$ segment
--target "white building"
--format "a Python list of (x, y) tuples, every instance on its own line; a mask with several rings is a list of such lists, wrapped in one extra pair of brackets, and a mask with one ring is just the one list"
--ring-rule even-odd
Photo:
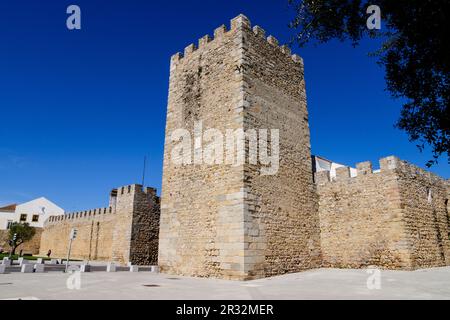
[[(339, 164), (322, 157), (318, 156), (312, 156), (313, 160), (313, 172), (329, 171), (330, 173), (330, 177), (335, 179), (336, 175), (336, 169), (340, 167), (345, 167), (345, 165)], [(356, 168), (354, 168), (350, 167), (350, 176), (354, 178), (357, 174), (357, 172)]]
[(42, 197), (19, 205), (15, 204), (0, 208), (0, 230), (4, 230), (8, 229), (10, 224), (14, 222), (27, 222), (33, 227), (43, 227), (44, 223), (49, 217), (54, 216), (64, 215), (64, 210), (46, 198)]

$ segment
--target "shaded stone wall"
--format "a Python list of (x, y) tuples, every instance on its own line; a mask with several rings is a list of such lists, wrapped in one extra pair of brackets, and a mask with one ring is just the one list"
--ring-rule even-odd
[[(373, 172), (371, 162), (357, 163), (358, 176), (350, 178), (349, 168), (338, 168), (336, 178), (331, 182), (327, 171), (316, 173), (316, 180), (319, 197), (319, 207), (323, 261), (325, 267), (357, 268), (372, 265), (393, 269), (411, 269), (434, 266), (444, 266), (446, 259), (448, 264), (448, 238), (444, 240), (444, 235), (450, 232), (444, 204), (447, 196), (447, 182), (442, 179), (394, 157), (380, 159), (380, 172)], [(433, 189), (434, 198), (428, 203), (427, 188)]]
[(155, 190), (151, 188), (142, 189), (141, 185), (130, 185), (118, 189), (114, 207), (104, 208), (69, 214), (59, 217), (52, 217), (45, 224), (41, 239), (40, 250), (40, 255), (45, 255), (50, 248), (54, 257), (64, 258), (67, 254), (70, 233), (72, 228), (77, 228), (77, 238), (73, 241), (71, 255), (73, 259), (89, 260), (112, 261), (120, 263), (126, 263), (130, 262), (143, 265), (154, 264), (154, 260), (157, 250), (154, 243), (157, 236), (154, 231), (155, 227), (159, 222), (159, 205)]
[(156, 265), (158, 261), (159, 223), (160, 217), (160, 200), (156, 193), (156, 189), (147, 188), (147, 192), (136, 197), (134, 203), (130, 252), (130, 260), (133, 264), (140, 265)]
[[(245, 187), (248, 193), (245, 199), (246, 206), (245, 217), (246, 224), (245, 233), (247, 250), (245, 257), (250, 276), (269, 276), (315, 268), (321, 266), (320, 235), (317, 195), (313, 181), (310, 147), (310, 137), (303, 65), (303, 60), (296, 55), (292, 56), (290, 50), (285, 46), (279, 46), (277, 39), (272, 36), (266, 37), (264, 29), (256, 26), (251, 29), (248, 20), (244, 25), (244, 59), (242, 67), (244, 76), (244, 130), (266, 129), (270, 132), (273, 128), (279, 130), (279, 171), (262, 172), (263, 164), (254, 165), (246, 164), (244, 174)], [(269, 147), (273, 137), (269, 136)]]
[[(186, 129), (191, 133), (192, 140), (188, 142), (192, 147), (195, 139), (197, 150), (201, 139), (194, 137), (194, 123), (201, 121), (204, 129), (213, 128), (223, 131), (242, 128), (243, 119), (237, 101), (240, 84), (240, 76), (236, 71), (241, 55), (238, 49), (239, 42), (238, 29), (227, 31), (223, 25), (215, 30), (213, 40), (206, 36), (200, 40), (198, 50), (193, 44), (186, 48), (183, 57), (179, 54), (172, 56), (168, 102), (161, 202), (161, 215), (159, 253), (159, 265), (163, 272), (204, 277), (239, 276), (244, 274), (239, 268), (243, 263), (243, 243), (237, 241), (238, 237), (243, 237), (243, 205), (240, 199), (243, 188), (243, 166), (208, 165), (204, 164), (180, 165), (173, 162), (172, 155), (174, 142), (170, 139), (175, 130)], [(203, 157), (196, 152), (196, 157)], [(195, 160), (191, 151), (191, 159)]]
[(417, 268), (436, 267), (441, 266), (450, 265), (450, 218), (448, 214), (448, 201), (449, 197), (448, 190), (449, 183), (441, 178), (420, 168), (405, 162), (397, 160), (398, 171), (398, 180), (402, 202), (403, 216), (404, 216), (407, 239), (411, 247), (411, 252), (412, 268)]
[[(162, 194), (159, 262), (162, 272), (197, 276), (236, 279), (248, 279), (295, 271), (318, 266), (320, 259), (317, 199), (312, 181), (309, 134), (301, 59), (296, 56), (292, 57), (286, 47), (279, 47), (272, 38), (264, 39), (260, 28), (251, 29), (249, 20), (242, 15), (232, 19), (229, 32), (223, 26), (215, 30), (213, 39), (206, 37), (200, 39), (198, 49), (192, 44), (186, 48), (183, 56), (177, 54), (172, 57), (167, 115)], [(175, 130), (183, 128), (195, 133), (194, 122), (201, 120), (204, 128), (215, 128), (224, 133), (228, 130), (265, 129), (279, 129), (281, 133), (281, 167), (278, 176), (260, 176), (258, 167), (250, 165), (210, 165), (206, 164), (176, 165), (172, 158), (175, 143), (170, 139)], [(237, 148), (237, 154), (249, 158), (248, 145)], [(201, 143), (201, 136), (195, 139), (195, 151), (191, 153), (194, 161)]]

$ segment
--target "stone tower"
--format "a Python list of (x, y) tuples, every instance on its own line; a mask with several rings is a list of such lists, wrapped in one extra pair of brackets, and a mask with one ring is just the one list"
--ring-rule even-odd
[[(192, 276), (234, 279), (253, 279), (318, 267), (321, 262), (318, 205), (312, 176), (309, 129), (302, 58), (292, 54), (287, 46), (280, 46), (273, 36), (266, 37), (264, 30), (257, 26), (253, 27), (244, 15), (232, 19), (229, 31), (224, 25), (215, 30), (213, 39), (207, 36), (200, 39), (197, 47), (192, 44), (185, 48), (184, 55), (177, 53), (171, 59), (162, 191), (159, 254), (159, 262), (162, 272)], [(226, 153), (223, 161), (207, 162), (207, 149), (219, 141), (211, 136), (222, 137), (226, 148), (212, 148)], [(263, 155), (269, 148), (273, 166), (276, 161), (275, 170), (267, 170)], [(239, 143), (239, 134), (229, 136), (228, 132), (245, 132), (245, 143)], [(249, 138), (258, 136), (258, 152)], [(191, 137), (179, 134), (180, 128), (191, 133)], [(278, 145), (279, 157), (275, 157), (276, 150)], [(235, 150), (235, 157), (228, 150)], [(193, 148), (186, 153), (189, 146)]]

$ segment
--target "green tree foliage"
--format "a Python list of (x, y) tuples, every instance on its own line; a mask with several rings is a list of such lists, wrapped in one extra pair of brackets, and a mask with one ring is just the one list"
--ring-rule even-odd
[[(426, 164), (430, 167), (442, 155), (446, 155), (450, 164), (450, 39), (449, 28), (450, 1), (446, 0), (322, 0), (288, 0), (297, 13), (290, 25), (295, 31), (295, 40), (301, 47), (310, 42), (323, 43), (335, 38), (343, 41), (350, 40), (355, 47), (364, 36), (383, 38), (382, 46), (372, 54), (378, 57), (378, 62), (385, 67), (387, 88), (393, 97), (406, 99), (396, 126), (408, 133), (410, 140), (416, 142), (421, 152), (426, 144), (432, 147), (433, 159)], [(377, 5), (381, 8), (382, 22), (381, 30), (368, 30), (366, 23), (369, 16), (366, 11), (370, 5)]]
[[(16, 248), (25, 242), (26, 242), (32, 239), (36, 232), (35, 228), (30, 226), (28, 223), (21, 223), (15, 222), (10, 226), (9, 233), (10, 245), (12, 249), (12, 254), (16, 254), (15, 253)], [(15, 239), (14, 240), (14, 235), (16, 235)]]

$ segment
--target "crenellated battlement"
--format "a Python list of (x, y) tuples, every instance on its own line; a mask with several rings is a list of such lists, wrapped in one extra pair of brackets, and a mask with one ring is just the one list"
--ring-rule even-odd
[(321, 171), (315, 173), (315, 182), (318, 184), (324, 184), (329, 182), (346, 181), (350, 179), (357, 179), (368, 175), (377, 174), (383, 171), (396, 169), (399, 165), (400, 161), (397, 157), (391, 156), (384, 158), (380, 159), (379, 162), (380, 170), (373, 171), (373, 166), (371, 161), (361, 162), (356, 164), (356, 176), (351, 177), (350, 167), (346, 166), (336, 168), (336, 177), (331, 177), (330, 171)]
[[(81, 211), (66, 213), (65, 215), (57, 216), (52, 216), (45, 222), (45, 226), (52, 224), (56, 224), (67, 221), (82, 220), (86, 220), (113, 214), (117, 213), (116, 205), (116, 201), (110, 201), (110, 206), (108, 207), (98, 208)], [(112, 198), (119, 198), (135, 194), (139, 194), (152, 196), (156, 196), (157, 189), (150, 187), (143, 188), (141, 184), (132, 184), (113, 189), (110, 194)], [(115, 205), (111, 205), (112, 202)]]
[(149, 187), (143, 188), (143, 186), (139, 184), (130, 184), (132, 185), (128, 185), (117, 188), (117, 196), (124, 195), (135, 193), (145, 193), (154, 194), (156, 193), (156, 189)]
[(103, 208), (100, 208), (82, 211), (69, 213), (66, 214), (61, 216), (53, 216), (48, 219), (45, 223), (45, 227), (46, 226), (50, 224), (53, 224), (70, 220), (77, 220), (95, 218), (93, 217), (110, 214), (116, 214), (115, 209), (114, 211), (112, 207), (107, 207)]
[(192, 43), (186, 46), (183, 53), (178, 52), (171, 56), (171, 65), (174, 66), (181, 62), (186, 58), (191, 57), (196, 51), (208, 50), (210, 45), (224, 40), (227, 35), (237, 30), (242, 30), (250, 32), (257, 36), (266, 40), (268, 44), (279, 50), (296, 63), (303, 64), (303, 59), (296, 54), (292, 54), (290, 48), (286, 45), (279, 45), (278, 41), (274, 36), (270, 35), (266, 37), (266, 31), (257, 25), (252, 28), (250, 20), (242, 14), (230, 20), (230, 28), (227, 28), (224, 24), (214, 30), (213, 37), (206, 35), (199, 39), (197, 45)]
[(361, 179), (361, 177), (388, 172), (392, 172), (392, 170), (397, 170), (406, 173), (423, 176), (429, 178), (432, 182), (436, 182), (442, 180), (442, 178), (413, 164), (393, 156), (391, 156), (379, 159), (379, 170), (373, 170), (373, 165), (371, 161), (361, 162), (356, 164), (356, 176), (351, 177), (350, 171), (350, 167), (342, 167), (336, 168), (336, 177), (331, 177), (330, 172), (328, 171), (315, 172), (315, 182), (318, 184), (325, 184), (331, 182), (348, 181), (354, 179)]

